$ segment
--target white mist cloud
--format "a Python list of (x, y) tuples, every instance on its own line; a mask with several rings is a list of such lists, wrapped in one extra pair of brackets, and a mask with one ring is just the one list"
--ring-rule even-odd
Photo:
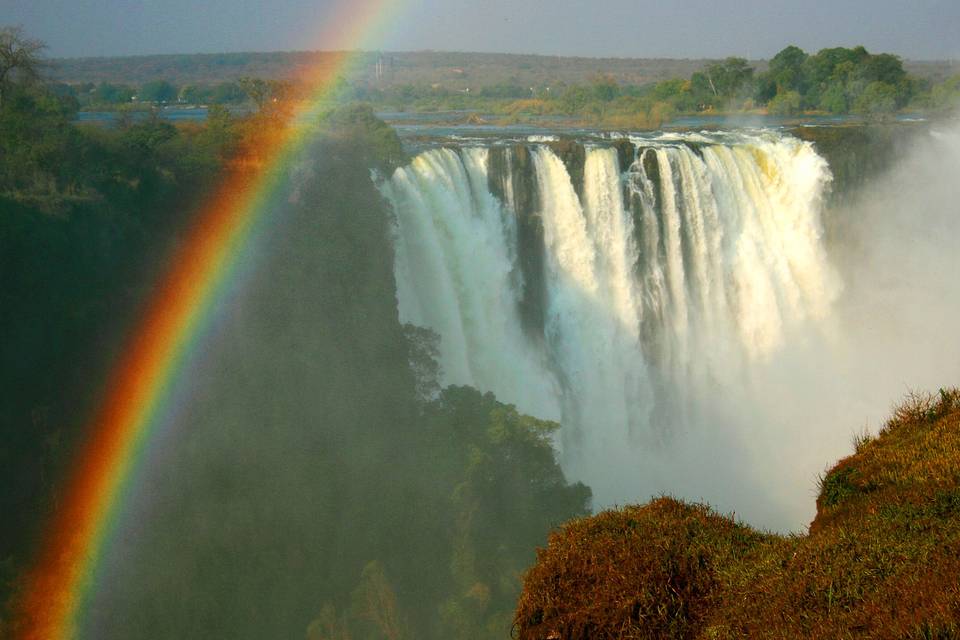
[(834, 305), (828, 335), (795, 335), (776, 357), (751, 369), (749, 384), (723, 388), (705, 403), (714, 410), (715, 424), (702, 424), (698, 443), (679, 442), (676, 454), (690, 458), (680, 460), (665, 490), (692, 498), (704, 498), (723, 511), (734, 511), (749, 523), (781, 530), (800, 530), (814, 515), (818, 475), (851, 452), (853, 436), (865, 430), (875, 434), (883, 425), (892, 407), (910, 390), (931, 391), (960, 384), (960, 185), (960, 123), (934, 126), (929, 134), (920, 134), (912, 146), (900, 150), (901, 158), (893, 168), (867, 185), (849, 205), (832, 212), (836, 238), (828, 250), (843, 284), (843, 292)]

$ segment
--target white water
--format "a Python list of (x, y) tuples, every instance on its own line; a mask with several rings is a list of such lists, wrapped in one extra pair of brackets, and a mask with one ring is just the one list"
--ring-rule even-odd
[[(830, 178), (826, 163), (807, 145), (789, 137), (743, 136), (736, 141), (701, 146), (698, 153), (680, 141), (638, 142), (638, 160), (622, 175), (613, 148), (587, 148), (581, 199), (564, 164), (548, 145), (530, 145), (543, 230), (545, 309), (543, 339), (523, 331), (520, 313), (522, 285), (514, 196), (507, 187), (502, 202), (488, 189), (489, 150), (480, 148), (426, 150), (380, 186), (396, 212), (396, 273), (401, 321), (433, 328), (440, 336), (444, 383), (474, 385), (531, 414), (562, 421), (559, 449), (566, 473), (593, 488), (596, 506), (643, 500), (660, 491), (710, 500), (723, 508), (738, 503), (730, 495), (752, 490), (761, 466), (742, 463), (767, 454), (755, 448), (750, 420), (738, 422), (757, 382), (776, 362), (787, 345), (813, 334), (829, 341), (831, 307), (840, 290), (823, 245), (820, 215), (823, 190)], [(797, 525), (796, 504), (781, 505), (777, 490), (756, 499), (750, 517), (772, 526)], [(659, 181), (644, 170), (643, 155), (651, 153), (659, 170)], [(801, 498), (813, 502), (806, 487)]]

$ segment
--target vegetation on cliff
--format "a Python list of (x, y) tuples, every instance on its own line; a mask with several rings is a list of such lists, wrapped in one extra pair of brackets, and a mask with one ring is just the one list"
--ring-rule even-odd
[(837, 464), (821, 478), (816, 517), (807, 535), (780, 536), (753, 530), (704, 506), (661, 497), (642, 507), (629, 507), (570, 522), (551, 535), (547, 548), (539, 550), (537, 564), (528, 572), (514, 622), (522, 640), (632, 638), (728, 638), (751, 637), (792, 638), (953, 638), (960, 634), (960, 433), (960, 391), (953, 388), (933, 396), (913, 394), (898, 408), (876, 438), (858, 438), (855, 453)]

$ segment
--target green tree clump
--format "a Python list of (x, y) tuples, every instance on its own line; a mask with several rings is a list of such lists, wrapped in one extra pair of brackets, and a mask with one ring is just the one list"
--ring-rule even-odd
[(788, 103), (792, 108), (796, 100), (794, 93), (800, 97), (799, 110), (821, 110), (838, 114), (853, 112), (871, 116), (881, 116), (905, 107), (920, 91), (921, 83), (908, 76), (899, 57), (887, 53), (871, 54), (862, 46), (851, 48), (838, 47), (823, 49), (811, 56), (792, 44), (779, 52), (771, 61), (768, 70), (758, 76), (755, 94), (758, 103), (767, 105), (771, 112), (781, 112)]
[(767, 108), (769, 113), (775, 115), (787, 116), (794, 115), (800, 112), (802, 99), (800, 95), (797, 91), (792, 90), (779, 93), (770, 101)]
[(163, 104), (176, 102), (178, 97), (179, 92), (176, 86), (165, 80), (154, 80), (141, 85), (138, 95), (139, 102)]

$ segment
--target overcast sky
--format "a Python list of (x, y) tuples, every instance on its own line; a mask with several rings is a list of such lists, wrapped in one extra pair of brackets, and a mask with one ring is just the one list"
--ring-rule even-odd
[[(864, 44), (871, 51), (893, 52), (910, 59), (960, 59), (960, 0), (713, 0), (395, 0), (383, 37), (371, 45), (386, 50), (457, 50), (596, 56), (716, 58), (733, 55), (766, 59), (788, 44), (795, 44), (811, 52), (827, 46)], [(48, 42), (50, 56), (60, 57), (133, 54), (330, 49), (343, 45), (321, 41), (316, 35), (338, 0), (0, 0), (0, 24), (21, 24), (31, 35)]]

